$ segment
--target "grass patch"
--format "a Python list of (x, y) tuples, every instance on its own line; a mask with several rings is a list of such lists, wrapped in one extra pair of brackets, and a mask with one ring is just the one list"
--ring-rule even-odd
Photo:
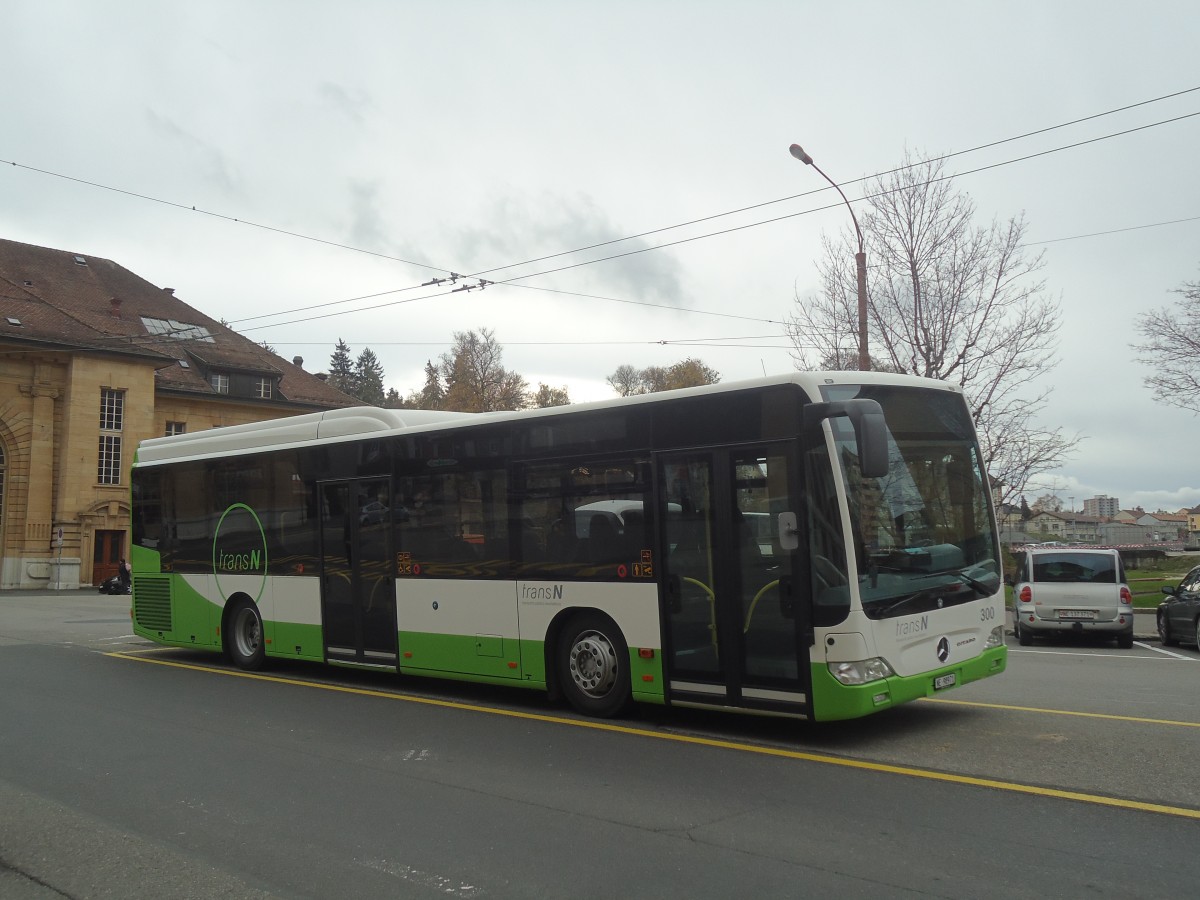
[(1175, 587), (1195, 564), (1195, 557), (1175, 558), (1144, 562), (1136, 568), (1126, 568), (1127, 582), (1133, 595), (1135, 608), (1156, 608), (1164, 598), (1162, 587)]

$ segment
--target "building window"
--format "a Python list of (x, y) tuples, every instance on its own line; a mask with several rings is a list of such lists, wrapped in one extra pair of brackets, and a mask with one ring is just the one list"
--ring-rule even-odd
[(98, 483), (116, 485), (121, 483), (121, 467), (123, 412), (125, 391), (102, 388), (100, 403), (100, 430), (98, 450)]
[(229, 375), (222, 373), (212, 373), (210, 376), (210, 384), (212, 388), (216, 393), (229, 394)]
[(272, 381), (268, 378), (258, 378), (256, 384), (256, 394), (259, 399), (270, 399), (272, 396)]
[(100, 413), (100, 430), (105, 431), (121, 431), (123, 427), (123, 409), (124, 391), (102, 388), (101, 392)]
[(121, 436), (100, 435), (99, 443), (98, 483), (116, 485), (121, 483)]
[(169, 436), (187, 433), (186, 432), (186, 422), (168, 421), (166, 424), (165, 436)]

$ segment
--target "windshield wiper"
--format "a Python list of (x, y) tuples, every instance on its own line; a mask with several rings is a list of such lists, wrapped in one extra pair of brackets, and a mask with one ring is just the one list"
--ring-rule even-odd
[[(885, 618), (891, 613), (909, 604), (921, 601), (936, 599), (943, 602), (947, 601), (953, 592), (949, 590), (952, 584), (943, 584), (920, 590), (897, 599), (882, 608), (874, 608), (868, 609), (864, 603), (864, 612), (874, 618)], [(961, 579), (963, 583), (979, 596), (986, 597), (993, 593), (993, 589), (986, 584), (962, 572), (947, 573)], [(943, 605), (939, 601), (939, 608)]]
[(864, 604), (864, 610), (870, 617), (881, 619), (886, 617), (894, 611), (910, 603), (920, 600), (930, 599), (938, 593), (935, 589), (924, 589), (897, 599), (881, 609), (872, 608), (868, 610)]
[(965, 571), (961, 571), (953, 573), (962, 580), (976, 592), (979, 596), (984, 597), (989, 596), (993, 593), (993, 589), (986, 584), (966, 574)]

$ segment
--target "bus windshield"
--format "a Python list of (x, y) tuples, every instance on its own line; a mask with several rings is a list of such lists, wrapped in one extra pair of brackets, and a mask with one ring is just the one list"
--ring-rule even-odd
[(960, 394), (909, 387), (870, 385), (843, 385), (823, 387), (824, 400), (873, 399), (881, 404), (888, 427), (888, 474), (879, 478), (864, 478), (859, 468), (854, 432), (846, 418), (829, 419), (834, 434), (836, 463), (845, 486), (852, 532), (847, 542), (864, 614), (875, 620), (908, 615), (991, 597), (1000, 588), (1001, 572), (986, 478), (969, 412)]

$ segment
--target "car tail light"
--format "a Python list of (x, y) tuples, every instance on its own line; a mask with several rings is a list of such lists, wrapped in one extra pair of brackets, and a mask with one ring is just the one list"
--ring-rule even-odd
[(1132, 598), (1130, 590), (1127, 586), (1122, 586), (1120, 590), (1120, 602), (1127, 605), (1132, 605)]
[(1019, 601), (1023, 603), (1028, 603), (1032, 602), (1032, 594), (1031, 589), (1027, 584), (1019, 591)]

